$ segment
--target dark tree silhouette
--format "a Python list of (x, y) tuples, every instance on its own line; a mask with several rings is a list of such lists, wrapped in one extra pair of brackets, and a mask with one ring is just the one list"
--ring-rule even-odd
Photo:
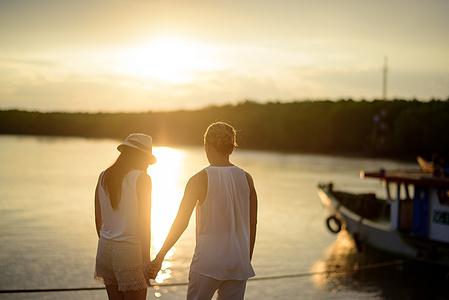
[(427, 102), (398, 100), (390, 101), (354, 101), (350, 100), (335, 101), (300, 101), (288, 103), (272, 102), (264, 104), (248, 101), (235, 105), (212, 106), (197, 110), (185, 111), (133, 113), (49, 113), (12, 110), (0, 111), (0, 134), (48, 135), (59, 136), (78, 136), (96, 138), (122, 138), (132, 132), (141, 132), (151, 134), (158, 145), (201, 145), (204, 129), (213, 121), (221, 120), (229, 122), (239, 130), (239, 144), (241, 148), (296, 152), (323, 153), (347, 155), (380, 156), (389, 156), (409, 159), (418, 154), (430, 157), (434, 153), (449, 154), (449, 100), (434, 100)]

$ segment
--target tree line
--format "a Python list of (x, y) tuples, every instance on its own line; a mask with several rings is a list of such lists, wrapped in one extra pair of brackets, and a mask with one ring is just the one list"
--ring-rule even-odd
[(167, 112), (120, 113), (75, 113), (10, 110), (0, 111), (0, 134), (14, 134), (64, 136), (75, 136), (95, 138), (114, 138), (121, 139), (132, 132), (142, 132), (152, 135), (157, 145), (201, 145), (203, 132), (212, 121), (227, 121), (238, 130), (238, 143), (241, 148), (293, 152), (322, 153), (348, 155), (394, 157), (408, 159), (417, 155), (430, 156), (435, 153), (442, 155), (449, 155), (449, 99), (424, 102), (415, 100), (369, 101), (342, 100), (338, 101), (300, 101), (287, 103), (275, 102), (262, 103), (247, 101), (233, 105), (211, 106), (195, 110), (182, 110)]

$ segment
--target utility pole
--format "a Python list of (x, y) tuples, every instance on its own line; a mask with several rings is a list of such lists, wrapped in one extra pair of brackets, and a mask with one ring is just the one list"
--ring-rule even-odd
[(382, 99), (385, 100), (387, 99), (387, 85), (388, 67), (388, 58), (386, 55), (384, 58), (383, 72), (383, 76), (382, 93)]

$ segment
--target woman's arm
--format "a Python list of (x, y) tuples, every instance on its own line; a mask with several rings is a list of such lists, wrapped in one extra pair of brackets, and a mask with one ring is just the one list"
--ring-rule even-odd
[(146, 261), (149, 261), (150, 257), (151, 231), (151, 194), (152, 186), (151, 179), (146, 173), (139, 176), (137, 183), (138, 206), (139, 216), (139, 232), (143, 256)]
[(246, 173), (247, 178), (250, 190), (250, 259), (252, 259), (255, 244), (257, 227), (257, 216), (258, 202), (257, 195), (254, 184), (253, 180), (250, 174)]
[(99, 183), (98, 182), (95, 191), (95, 201), (94, 199), (95, 205), (95, 218), (96, 230), (98, 238), (100, 238), (100, 232), (102, 224), (101, 208), (100, 207), (98, 195), (98, 187)]
[(154, 278), (159, 270), (166, 254), (176, 242), (188, 226), (191, 215), (196, 204), (205, 194), (207, 178), (207, 175), (202, 171), (191, 178), (188, 182), (185, 189), (184, 195), (182, 200), (176, 217), (172, 225), (169, 233), (161, 249), (152, 263), (151, 274), (151, 278)]

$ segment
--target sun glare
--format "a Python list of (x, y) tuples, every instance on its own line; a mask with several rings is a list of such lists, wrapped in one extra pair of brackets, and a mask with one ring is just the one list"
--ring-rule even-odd
[[(151, 222), (152, 235), (151, 248), (153, 258), (161, 247), (167, 235), (179, 207), (183, 191), (183, 185), (180, 178), (183, 163), (184, 153), (181, 151), (166, 147), (156, 147), (152, 150), (157, 158), (157, 163), (151, 166), (148, 173), (152, 176), (152, 199)], [(162, 271), (158, 275), (156, 280), (159, 284), (166, 279), (171, 277), (171, 272), (170, 268), (171, 264), (170, 259), (176, 250), (174, 246), (167, 255), (162, 267)]]
[(212, 49), (204, 44), (186, 40), (174, 38), (162, 38), (143, 44), (125, 49), (120, 52), (118, 60), (118, 64), (119, 72), (136, 76), (147, 79), (156, 79), (171, 82), (186, 82), (194, 79), (194, 73), (202, 71), (214, 69), (219, 65), (212, 59)]

